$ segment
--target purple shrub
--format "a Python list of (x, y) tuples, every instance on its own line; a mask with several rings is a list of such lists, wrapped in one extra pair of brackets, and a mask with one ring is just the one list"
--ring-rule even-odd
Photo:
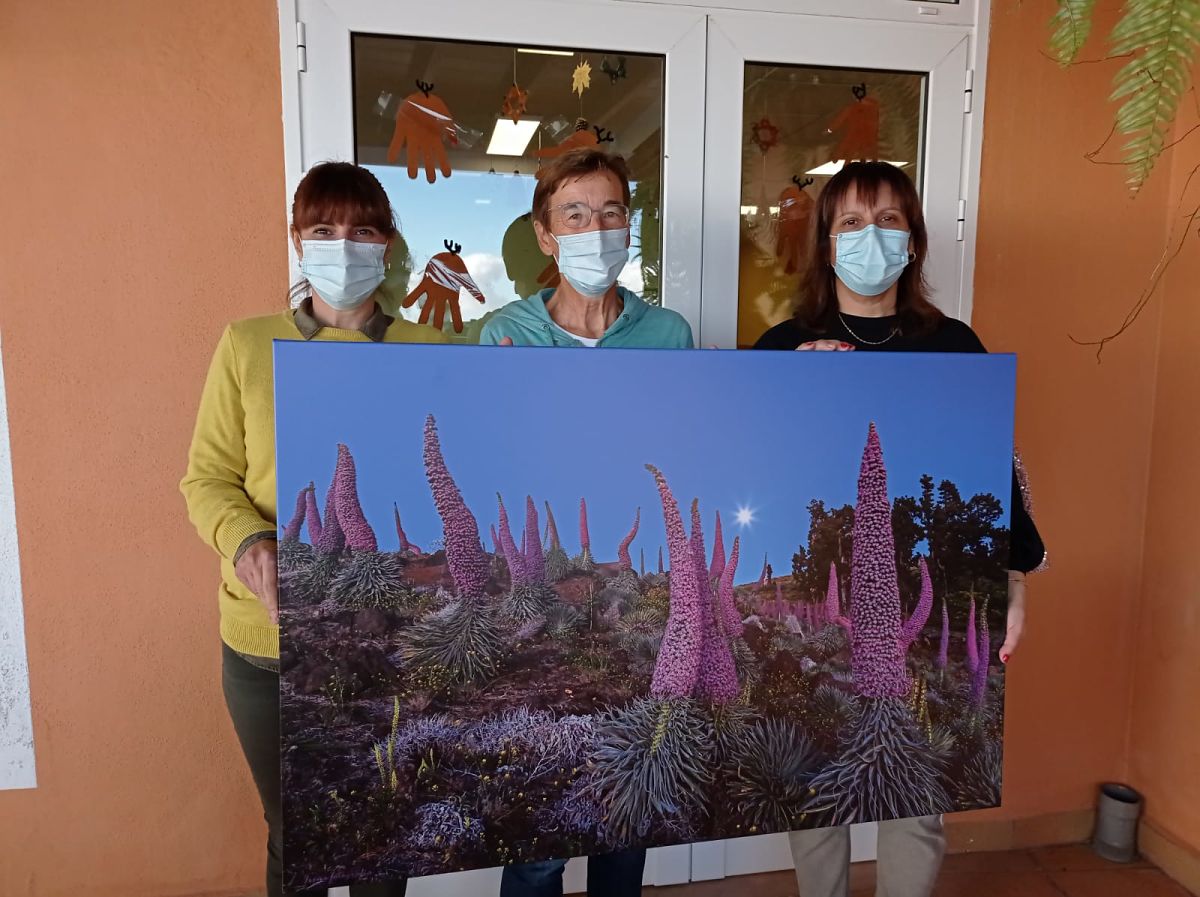
[(731, 640), (738, 638), (743, 634), (743, 623), (735, 602), (734, 591), (734, 579), (738, 564), (740, 545), (740, 537), (735, 536), (728, 560), (723, 569), (718, 587), (719, 619), (723, 625), (727, 637)]
[(305, 520), (307, 495), (312, 484), (302, 489), (297, 496), (293, 515), (284, 528), (282, 541), (286, 543), (298, 543), (301, 530)]
[(501, 548), (508, 566), (512, 585), (524, 584), (528, 581), (526, 577), (524, 559), (513, 538), (507, 512), (501, 495), (497, 493), (499, 513), (499, 532)]
[[(699, 584), (702, 588), (707, 585), (708, 580), (707, 573), (707, 562), (705, 554), (705, 546), (698, 500), (694, 498), (691, 507), (691, 533), (690, 538), (691, 560), (696, 573), (704, 573)], [(674, 562), (671, 567), (674, 569)]]
[(918, 604), (909, 618), (903, 625), (901, 633), (901, 643), (905, 653), (919, 635), (927, 623), (931, 612), (933, 600), (933, 587), (925, 558), (919, 558), (919, 565), (921, 580), (921, 589)]
[(855, 685), (860, 694), (869, 697), (902, 697), (907, 695), (909, 686), (905, 665), (905, 656), (900, 644), (901, 614), (891, 517), (892, 512), (887, 490), (887, 475), (877, 430), (872, 422), (862, 460), (854, 518), (851, 589), (851, 648)]
[(378, 545), (374, 532), (366, 520), (359, 501), (356, 486), (356, 472), (353, 458), (347, 446), (339, 442), (338, 447), (338, 456), (334, 478), (337, 496), (336, 506), (338, 522), (345, 536), (346, 547), (355, 552), (362, 551), (378, 551)]
[(427, 477), (439, 515), (443, 521), (445, 551), (449, 570), (460, 597), (466, 600), (475, 601), (483, 598), (489, 572), (490, 564), (481, 547), (477, 522), (464, 501), (445, 463), (439, 443), (435, 418), (429, 414), (425, 425), (424, 442), (424, 459)]
[(977, 708), (982, 708), (986, 701), (991, 648), (990, 643), (990, 630), (987, 620), (987, 604), (986, 599), (983, 604), (978, 627), (978, 661), (972, 675), (970, 693), (972, 705)]
[(539, 535), (539, 526), (538, 513), (531, 497), (527, 496), (526, 513), (526, 527), (524, 551), (524, 569), (526, 582), (532, 584), (545, 582), (545, 571), (543, 550)]
[(400, 553), (422, 554), (421, 549), (409, 540), (403, 528), (397, 505), (394, 502), (394, 519), (397, 535)]
[(310, 481), (306, 497), (306, 524), (308, 531), (310, 544), (316, 546), (321, 541), (322, 527), (320, 514), (315, 497), (315, 484)]
[(320, 552), (331, 555), (336, 555), (341, 553), (345, 546), (345, 538), (341, 527), (338, 521), (336, 479), (330, 482), (325, 501), (325, 517), (317, 547)]
[(671, 567), (670, 588), (670, 610), (651, 685), (651, 695), (656, 698), (687, 698), (691, 696), (697, 683), (702, 646), (704, 601), (695, 574), (692, 551), (687, 539), (678, 505), (662, 473), (651, 465), (647, 465), (657, 484), (662, 505)]
[(942, 606), (942, 620), (940, 640), (938, 653), (934, 663), (935, 667), (939, 670), (944, 670), (948, 663), (949, 630), (950, 631), (948, 610), (945, 598), (943, 595)]
[(494, 524), (490, 524), (490, 532), (493, 548), (493, 553), (496, 555), (501, 555), (502, 553), (498, 536)]
[(976, 610), (974, 596), (971, 595), (965, 636), (966, 652), (966, 662), (968, 670), (973, 674), (977, 671), (980, 660), (978, 653), (978, 643), (976, 629)]
[(622, 540), (618, 547), (618, 557), (620, 569), (625, 570), (632, 571), (632, 561), (629, 553), (629, 549), (638, 532), (640, 521), (640, 507), (635, 512), (635, 519), (630, 530)]
[(765, 552), (763, 564), (759, 579), (757, 584), (759, 587), (763, 587), (767, 585), (769, 564), (768, 563), (768, 557)]
[(720, 581), (726, 562), (720, 513), (717, 510), (715, 524), (714, 541), (711, 565), (708, 572), (709, 579)]
[(410, 836), (413, 845), (420, 848), (442, 851), (461, 847), (482, 841), (484, 830), (483, 821), (472, 818), (461, 804), (450, 800), (422, 805), (416, 810), (417, 824)]

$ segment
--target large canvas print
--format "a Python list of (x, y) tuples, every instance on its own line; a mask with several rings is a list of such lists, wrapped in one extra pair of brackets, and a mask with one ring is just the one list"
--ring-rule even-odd
[(287, 885), (305, 888), (686, 842), (994, 806), (999, 802), (1004, 680), (995, 652), (1004, 630), (1015, 362), (1011, 356), (492, 348), (276, 343), (277, 450), (280, 520), (282, 747)]

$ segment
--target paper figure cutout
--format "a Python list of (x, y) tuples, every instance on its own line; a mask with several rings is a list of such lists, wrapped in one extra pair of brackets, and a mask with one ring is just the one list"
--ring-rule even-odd
[[(590, 126), (586, 119), (579, 118), (576, 123), (574, 132), (564, 140), (557, 145), (540, 149), (535, 152), (535, 156), (540, 159), (547, 159), (554, 158), (572, 150), (582, 148), (597, 147), (601, 144), (615, 142), (612, 132), (599, 126)], [(541, 170), (535, 172), (535, 177), (541, 178)]]
[(879, 138), (880, 102), (868, 94), (866, 82), (851, 87), (855, 101), (843, 108), (828, 126), (827, 133), (841, 132), (840, 140), (830, 156), (831, 160), (873, 160), (879, 158)]
[(577, 93), (581, 98), (584, 90), (590, 88), (591, 82), (591, 68), (590, 64), (584, 59), (575, 69), (572, 76), (572, 92)]
[(615, 65), (606, 57), (602, 60), (601, 67), (601, 71), (609, 77), (611, 84), (615, 85), (619, 79), (623, 79), (627, 77), (626, 64), (626, 57), (622, 56), (617, 57), (617, 61)]
[(751, 140), (764, 154), (777, 145), (780, 138), (780, 130), (766, 116), (753, 125), (751, 131)]
[(785, 272), (791, 275), (798, 270), (803, 253), (812, 213), (815, 204), (811, 196), (804, 192), (804, 188), (813, 184), (813, 178), (809, 177), (802, 181), (794, 175), (791, 185), (782, 192), (779, 199), (779, 215), (775, 253), (777, 258), (784, 260)]
[(522, 89), (515, 81), (505, 95), (501, 110), (503, 118), (509, 118), (515, 125), (526, 111), (527, 105), (528, 91)]
[(461, 245), (445, 240), (446, 252), (436, 254), (427, 263), (422, 280), (407, 296), (402, 307), (409, 308), (424, 294), (425, 300), (418, 322), (423, 325), (429, 323), (432, 311), (432, 326), (440, 331), (443, 327), (446, 305), (450, 307), (453, 326), (455, 333), (463, 333), (463, 322), (459, 303), (461, 290), (465, 289), (482, 304), (487, 301), (472, 278), (461, 256)]
[(557, 287), (561, 278), (555, 261), (552, 257), (548, 259), (541, 250), (533, 226), (531, 212), (516, 217), (506, 230), (502, 240), (501, 253), (508, 279), (512, 281), (517, 298), (527, 298), (547, 287)]
[(440, 168), (443, 177), (451, 177), (451, 170), (444, 142), (457, 146), (458, 141), (457, 130), (450, 111), (442, 99), (433, 93), (434, 84), (417, 80), (419, 90), (406, 97), (397, 112), (395, 129), (387, 154), (388, 163), (395, 162), (407, 143), (407, 167), (409, 178), (416, 179), (419, 164), (425, 164), (427, 181), (432, 184), (436, 180), (435, 165)]

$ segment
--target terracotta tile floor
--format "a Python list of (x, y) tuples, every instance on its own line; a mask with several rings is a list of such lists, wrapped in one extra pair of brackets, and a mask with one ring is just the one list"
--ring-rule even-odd
[[(1189, 897), (1189, 891), (1143, 860), (1125, 865), (1112, 864), (1098, 857), (1083, 844), (1007, 852), (958, 854), (947, 857), (933, 897)], [(786, 871), (671, 887), (647, 888), (645, 893), (654, 897), (799, 897), (793, 873)], [(851, 897), (874, 897), (874, 863), (862, 863), (852, 866)]]

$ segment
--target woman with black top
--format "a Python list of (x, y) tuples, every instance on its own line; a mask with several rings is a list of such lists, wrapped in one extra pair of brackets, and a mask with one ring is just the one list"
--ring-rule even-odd
[[(892, 351), (977, 353), (987, 351), (968, 325), (946, 316), (930, 302), (923, 272), (929, 245), (920, 202), (912, 182), (899, 168), (882, 162), (850, 162), (828, 182), (817, 201), (807, 266), (796, 316), (766, 331), (753, 348), (810, 351)], [(933, 888), (946, 845), (940, 816), (930, 816), (879, 823), (876, 897), (928, 897)], [(845, 897), (848, 893), (849, 827), (843, 826), (791, 833), (790, 841), (801, 897)], [(1023, 630), (1025, 575), (1044, 564), (1044, 545), (1030, 516), (1014, 465), (1007, 633), (998, 657), (1007, 664)]]

